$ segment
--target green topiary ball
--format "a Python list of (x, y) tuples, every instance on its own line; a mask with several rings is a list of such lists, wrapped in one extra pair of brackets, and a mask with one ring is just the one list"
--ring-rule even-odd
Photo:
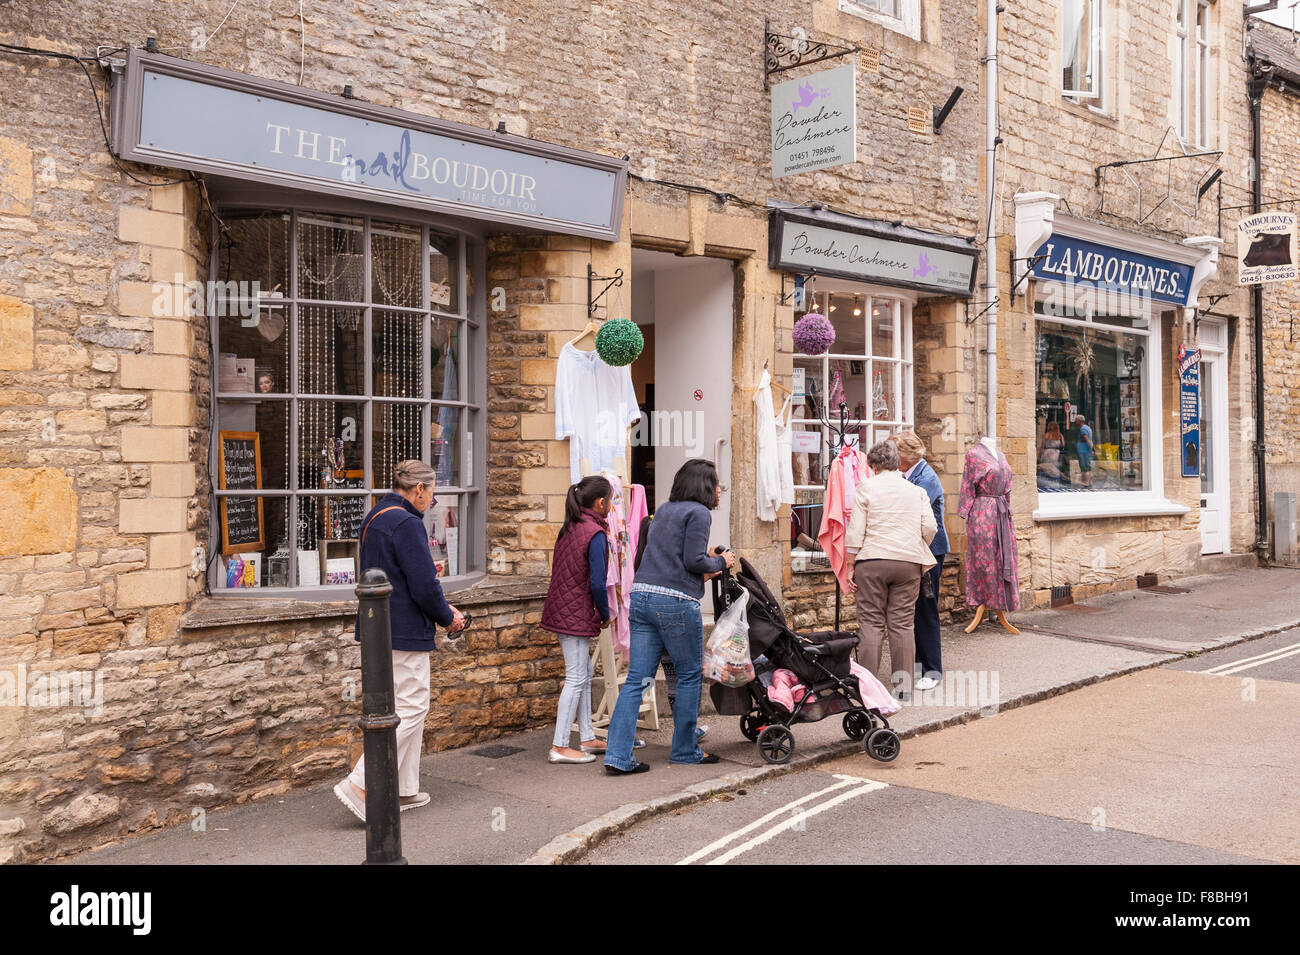
[(644, 338), (638, 326), (631, 320), (624, 318), (615, 318), (606, 322), (597, 333), (595, 343), (597, 353), (606, 364), (617, 367), (630, 364), (642, 353), (644, 346)]

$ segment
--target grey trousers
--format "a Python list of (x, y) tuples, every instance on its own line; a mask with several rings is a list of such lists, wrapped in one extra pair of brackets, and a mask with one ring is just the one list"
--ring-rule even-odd
[(863, 667), (878, 675), (883, 640), (888, 629), (892, 670), (906, 674), (904, 689), (910, 691), (915, 654), (914, 613), (921, 580), (921, 567), (919, 563), (885, 559), (859, 560), (854, 566), (855, 600), (860, 635), (856, 658)]

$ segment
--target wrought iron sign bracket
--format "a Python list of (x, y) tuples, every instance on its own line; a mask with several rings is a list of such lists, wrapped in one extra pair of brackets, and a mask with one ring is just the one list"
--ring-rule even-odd
[(764, 90), (770, 89), (770, 79), (773, 75), (797, 67), (861, 52), (860, 46), (844, 47), (809, 40), (805, 38), (771, 33), (770, 20), (765, 19), (764, 35)]
[(1016, 263), (1021, 262), (1029, 263), (1023, 275), (1013, 283), (1010, 289), (1010, 305), (1014, 308), (1016, 297), (1016, 290), (1029, 278), (1033, 276), (1033, 270), (1042, 260), (1046, 258), (1046, 254), (1016, 258), (1013, 250), (1009, 252), (1010, 261), (1009, 274), (1014, 276)]
[[(594, 270), (589, 263), (587, 280), (588, 292), (587, 298), (589, 318), (594, 317), (596, 310), (599, 306), (602, 298), (614, 287), (622, 287), (624, 279), (624, 273), (622, 269), (618, 269), (613, 276), (603, 276), (595, 274)], [(596, 283), (605, 283), (598, 293), (594, 293), (594, 287)]]

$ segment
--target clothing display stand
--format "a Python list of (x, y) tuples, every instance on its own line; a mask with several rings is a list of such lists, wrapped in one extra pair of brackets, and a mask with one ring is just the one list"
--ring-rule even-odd
[[(621, 686), (626, 679), (628, 663), (621, 661), (613, 647), (610, 629), (605, 627), (600, 633), (592, 653), (592, 672), (599, 666), (606, 690), (593, 712), (593, 724), (598, 738), (606, 739), (608, 727)], [(637, 725), (638, 729), (659, 730), (659, 723), (655, 685), (650, 685), (646, 690), (642, 698)]]
[[(821, 422), (828, 428), (833, 437), (829, 460), (833, 463), (846, 443), (847, 403), (842, 400), (839, 404), (839, 423), (838, 427), (824, 417)], [(835, 600), (834, 631), (840, 631), (842, 605), (842, 589), (837, 575), (833, 574), (835, 578)]]
[[(597, 737), (603, 739), (607, 738), (608, 726), (622, 685), (626, 678), (629, 661), (622, 661), (614, 649), (612, 639), (612, 626), (601, 630), (592, 651), (591, 662), (591, 671), (594, 675), (598, 668), (604, 683), (604, 693), (594, 708), (592, 718)], [(658, 731), (659, 723), (655, 686), (651, 685), (644, 693), (638, 715), (637, 728)], [(626, 454), (617, 461), (613, 472), (625, 487), (629, 486)], [(656, 674), (657, 680), (662, 671)]]

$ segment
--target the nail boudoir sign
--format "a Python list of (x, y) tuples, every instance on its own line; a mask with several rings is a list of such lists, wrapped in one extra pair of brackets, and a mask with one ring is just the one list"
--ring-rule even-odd
[(113, 150), (124, 159), (569, 234), (617, 240), (627, 177), (625, 161), (310, 91), (303, 88), (132, 49), (123, 75), (113, 82)]
[(779, 209), (771, 213), (769, 233), (770, 267), (797, 274), (817, 274), (969, 298), (973, 292), (979, 250), (966, 239), (918, 230), (890, 222), (858, 218), (837, 213)]

